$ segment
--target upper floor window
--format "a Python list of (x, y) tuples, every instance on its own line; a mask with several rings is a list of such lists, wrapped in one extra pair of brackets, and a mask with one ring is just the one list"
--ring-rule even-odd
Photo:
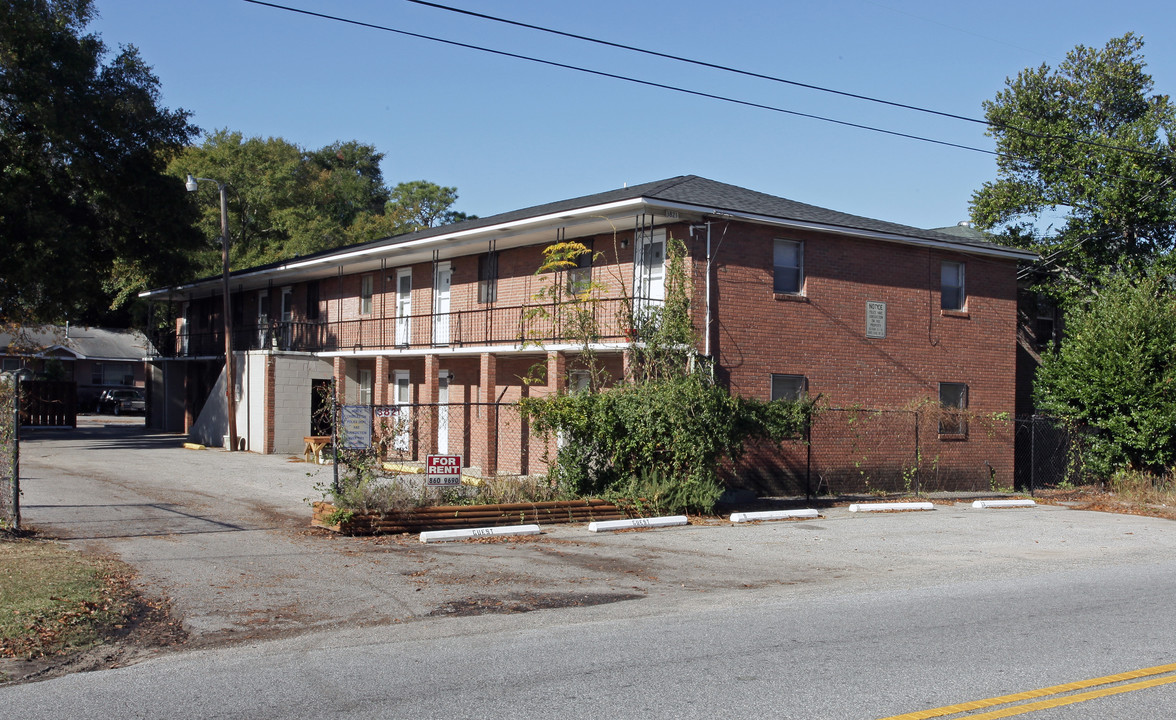
[(774, 292), (782, 294), (800, 294), (804, 282), (803, 259), (803, 243), (798, 241), (783, 240), (777, 239), (774, 243), (773, 258)]
[(965, 265), (961, 262), (943, 261), (941, 265), (941, 310), (964, 310), (966, 298), (965, 287)]
[(592, 277), (592, 264), (593, 254), (591, 241), (585, 241), (587, 251), (576, 257), (576, 267), (567, 270), (567, 290), (569, 294), (578, 295), (588, 292)]
[(372, 314), (372, 301), (374, 289), (374, 282), (372, 274), (361, 276), (360, 301), (360, 314), (367, 315)]
[(496, 294), (498, 274), (498, 251), (490, 251), (485, 254), (479, 256), (478, 275), (478, 303), (492, 303), (496, 301)]
[(772, 374), (771, 379), (771, 400), (798, 401), (804, 398), (807, 390), (807, 380), (804, 375)]

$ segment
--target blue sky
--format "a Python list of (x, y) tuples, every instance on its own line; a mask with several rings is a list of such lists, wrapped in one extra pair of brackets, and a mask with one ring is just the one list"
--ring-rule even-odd
[[(89, 26), (111, 47), (133, 43), (161, 79), (164, 106), (189, 110), (202, 130), (228, 128), (252, 136), (279, 136), (310, 150), (338, 140), (359, 140), (384, 152), (383, 171), (387, 183), (423, 179), (459, 188), (456, 209), (481, 216), (682, 174), (694, 174), (833, 209), (919, 227), (944, 226), (966, 219), (971, 193), (996, 172), (992, 156), (701, 98), (249, 4), (241, 0), (97, 0), (98, 19)], [(546, 0), (442, 0), (442, 4), (830, 88), (980, 118), (983, 103), (1024, 67), (1059, 63), (1076, 43), (1099, 47), (1129, 30), (1144, 36), (1147, 62), (1159, 92), (1176, 92), (1176, 9), (1167, 1), (1022, 0), (963, 3), (940, 0), (829, 0), (818, 2), (731, 0), (721, 3), (686, 0), (598, 0), (574, 3)], [(275, 0), (279, 4), (802, 112), (988, 149), (993, 147), (982, 126), (733, 75), (489, 22), (396, 0)]]

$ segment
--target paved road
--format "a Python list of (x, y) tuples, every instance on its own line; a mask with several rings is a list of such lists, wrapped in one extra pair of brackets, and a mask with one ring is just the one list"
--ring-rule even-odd
[[(139, 428), (90, 426), (65, 436), (39, 435), (22, 446), (26, 520), (45, 531), (112, 552), (139, 568), (145, 589), (169, 595), (196, 648), (125, 668), (0, 689), (0, 706), (20, 717), (339, 717), (715, 716), (875, 718), (1176, 662), (1168, 607), (1176, 587), (1176, 525), (1164, 520), (1073, 511), (1053, 507), (998, 512), (946, 505), (930, 513), (861, 516), (830, 509), (817, 521), (737, 527), (723, 524), (595, 536), (573, 527), (551, 528), (537, 539), (421, 546), (414, 538), (374, 540), (336, 539), (305, 529), (316, 468), (285, 458), (178, 449), (176, 437), (145, 434)], [(1169, 684), (1032, 715), (1036, 717), (1163, 717), (1176, 698)]]

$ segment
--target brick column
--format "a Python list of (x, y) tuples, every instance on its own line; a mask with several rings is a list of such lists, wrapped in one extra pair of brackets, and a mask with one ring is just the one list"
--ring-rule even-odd
[(554, 395), (559, 393), (562, 388), (566, 388), (566, 372), (567, 359), (564, 353), (556, 351), (549, 351), (547, 357), (547, 390), (549, 394)]
[(333, 357), (333, 373), (336, 386), (336, 394), (339, 404), (345, 404), (346, 400), (346, 359), (340, 356)]
[[(482, 472), (484, 476), (492, 476), (497, 474), (498, 463), (497, 452), (497, 407), (493, 405), (483, 405), (480, 431), (478, 439), (482, 447)], [(480, 358), (479, 390), (481, 403), (493, 403), (497, 398), (496, 378), (497, 372), (497, 357), (490, 353), (483, 353)]]
[(437, 448), (437, 441), (438, 423), (436, 403), (439, 395), (439, 357), (435, 354), (427, 354), (424, 359), (424, 377), (421, 387), (421, 393), (420, 402), (427, 406), (421, 408), (421, 436), (420, 441), (424, 453), (435, 453)]
[[(276, 397), (276, 361), (273, 354), (265, 354), (265, 376), (264, 405), (266, 409), (265, 414), (265, 423), (263, 447), (261, 451), (264, 454), (270, 454), (275, 451)], [(248, 437), (248, 428), (246, 433)]]
[(375, 366), (373, 384), (373, 404), (378, 406), (389, 404), (388, 382), (389, 374), (389, 359), (385, 356), (377, 356), (375, 359)]

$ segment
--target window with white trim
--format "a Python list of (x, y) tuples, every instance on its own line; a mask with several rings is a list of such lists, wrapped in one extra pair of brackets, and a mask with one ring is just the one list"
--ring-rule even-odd
[(372, 302), (374, 291), (374, 280), (371, 274), (361, 276), (360, 301), (360, 314), (369, 316), (372, 312)]
[(774, 292), (780, 294), (801, 294), (804, 283), (803, 254), (803, 243), (798, 241), (778, 239), (774, 241), (773, 254), (773, 276)]

